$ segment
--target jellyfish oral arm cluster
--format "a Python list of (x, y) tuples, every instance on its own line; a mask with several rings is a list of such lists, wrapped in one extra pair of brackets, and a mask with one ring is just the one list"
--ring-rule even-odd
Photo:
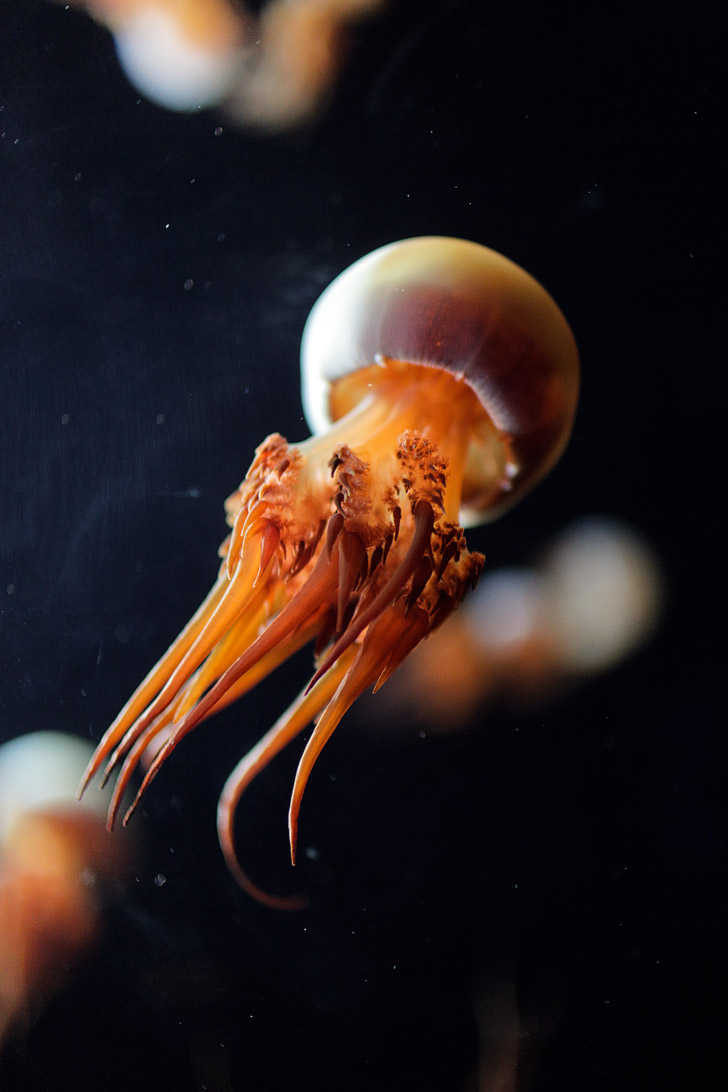
[(249, 781), (296, 735), (315, 722), (295, 776), (289, 815), (291, 858), (295, 862), (299, 809), (308, 777), (320, 752), (349, 707), (366, 688), (380, 686), (424, 637), (442, 623), (477, 580), (485, 559), (468, 550), (461, 522), (486, 521), (503, 511), (552, 466), (566, 440), (576, 404), (579, 362), (569, 328), (547, 292), (514, 264), (478, 244), (432, 236), (389, 245), (356, 263), (330, 286), (313, 309), (304, 332), (302, 354), (304, 400), (314, 436), (294, 446), (275, 433), (261, 445), (243, 482), (225, 504), (230, 533), (222, 545), (220, 573), (206, 600), (108, 729), (84, 777), (83, 788), (103, 767), (103, 781), (119, 769), (108, 817), (112, 827), (134, 772), (145, 754), (153, 756), (125, 822), (174, 747), (200, 722), (244, 694), (302, 646), (314, 644), (315, 671), (307, 688), (230, 776), (221, 794), (217, 827), (226, 861), (243, 887), (269, 901), (244, 874), (236, 859), (233, 832), (234, 811)]

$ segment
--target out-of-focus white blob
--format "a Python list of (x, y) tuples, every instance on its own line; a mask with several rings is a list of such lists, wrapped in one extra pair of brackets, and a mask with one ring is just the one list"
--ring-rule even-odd
[(80, 774), (84, 769), (93, 748), (78, 737), (48, 731), (29, 734), (13, 739), (0, 747), (0, 850), (8, 843), (14, 826), (30, 812), (55, 807), (83, 808), (85, 813), (93, 813), (104, 819), (108, 806), (109, 792), (86, 794), (80, 805), (76, 800)]
[(78, 738), (54, 732), (42, 732), (17, 738), (0, 747), (0, 1047), (10, 1032), (26, 1023), (51, 993), (62, 984), (70, 967), (92, 944), (99, 928), (99, 907), (95, 885), (96, 878), (123, 879), (131, 863), (130, 841), (109, 838), (104, 826), (109, 793), (89, 794), (90, 799), (81, 804), (76, 799), (77, 784), (94, 748)]
[(662, 607), (663, 583), (659, 565), (653, 552), (635, 532), (614, 520), (599, 517), (581, 520), (570, 528), (553, 546), (544, 559), (543, 572), (552, 590), (553, 612), (551, 622), (564, 665), (572, 673), (587, 674), (607, 671), (644, 642), (654, 630)]
[(137, 10), (115, 33), (115, 46), (120, 63), (129, 81), (148, 99), (171, 110), (186, 112), (203, 109), (218, 104), (231, 94), (239, 80), (245, 52), (241, 47), (242, 35), (231, 18), (228, 33), (208, 39), (193, 40), (172, 13), (154, 5)]
[(505, 569), (486, 574), (460, 612), (420, 646), (402, 666), (378, 698), (395, 720), (410, 712), (436, 730), (456, 730), (498, 696), (518, 705), (542, 703), (567, 684), (611, 669), (647, 641), (659, 622), (664, 596), (662, 572), (654, 552), (639, 534), (611, 518), (594, 517), (577, 521), (555, 540), (536, 569)]
[(247, 51), (246, 42), (248, 26), (253, 20), (224, 0), (74, 0), (76, 5), (85, 8), (92, 17), (112, 33), (120, 63), (129, 81), (147, 98), (165, 108), (182, 112), (189, 112), (217, 105), (231, 94), (240, 78)]
[(551, 608), (548, 584), (542, 575), (534, 571), (515, 568), (503, 568), (483, 577), (470, 601), (470, 609), (466, 611), (464, 621), (473, 641), (483, 647), (516, 645), (543, 631), (547, 624), (546, 619)]

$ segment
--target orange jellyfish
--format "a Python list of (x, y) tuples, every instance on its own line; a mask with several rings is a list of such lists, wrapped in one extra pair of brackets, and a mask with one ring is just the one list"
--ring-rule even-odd
[(219, 838), (227, 864), (245, 890), (274, 903), (245, 876), (236, 859), (233, 832), (234, 811), (246, 786), (293, 737), (315, 722), (296, 773), (289, 810), (290, 859), (295, 863), (299, 811), (305, 786), (317, 758), (346, 711), (366, 687), (378, 688), (423, 638), (443, 622), (477, 580), (485, 559), (467, 548), (463, 526), (491, 520), (513, 504), (555, 464), (569, 436), (578, 394), (578, 355), (570, 328), (554, 301), (534, 279), (508, 259), (476, 243), (444, 237), (421, 237), (390, 244), (357, 261), (327, 288), (308, 317), (302, 340), (303, 401), (314, 436), (297, 445), (274, 433), (259, 447), (246, 477), (225, 504), (230, 533), (220, 548), (222, 562), (217, 580), (204, 603), (108, 728), (83, 779), (82, 790), (104, 764), (103, 780), (120, 767), (108, 817), (112, 827), (129, 780), (144, 755), (154, 754), (125, 822), (168, 756), (190, 730), (249, 690), (302, 646), (313, 643), (316, 668), (308, 687), (235, 769), (222, 790), (218, 811)]

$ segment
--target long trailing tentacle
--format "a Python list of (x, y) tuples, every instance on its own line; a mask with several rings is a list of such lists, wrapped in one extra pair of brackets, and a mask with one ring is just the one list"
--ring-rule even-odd
[(304, 896), (273, 896), (254, 883), (240, 865), (235, 847), (234, 828), (235, 813), (243, 794), (252, 781), (272, 760), (281, 751), (314, 720), (330, 700), (357, 653), (351, 648), (341, 659), (334, 670), (330, 672), (310, 691), (303, 691), (284, 714), (251, 750), (241, 759), (227, 779), (220, 795), (217, 812), (217, 826), (219, 843), (228, 868), (240, 886), (260, 902), (278, 909), (296, 909), (308, 904)]
[[(381, 614), (371, 625), (363, 642), (356, 650), (356, 656), (350, 667), (348, 658), (353, 650), (350, 646), (341, 656), (346, 656), (346, 673), (318, 721), (299, 762), (289, 808), (289, 833), (292, 864), (295, 864), (299, 813), (303, 794), (310, 774), (319, 755), (346, 712), (366, 688), (376, 683), (382, 674), (395, 669), (410, 650), (412, 640), (416, 643), (427, 633), (429, 618), (426, 612), (418, 607), (408, 613), (405, 603), (399, 602)], [(320, 686), (331, 674), (333, 682), (341, 677), (340, 661), (315, 685)]]

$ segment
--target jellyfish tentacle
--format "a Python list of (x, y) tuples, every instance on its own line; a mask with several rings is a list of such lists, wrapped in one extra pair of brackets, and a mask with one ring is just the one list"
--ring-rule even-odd
[[(125, 826), (136, 809), (142, 797), (168, 757), (180, 741), (222, 703), (228, 690), (268, 655), (272, 661), (266, 674), (299, 647), (294, 633), (314, 616), (331, 596), (338, 574), (338, 550), (334, 550), (331, 560), (322, 553), (310, 576), (254, 642), (247, 647), (176, 725), (173, 732), (165, 741), (149, 767), (137, 793), (123, 820)], [(131, 747), (143, 729), (137, 724), (131, 728), (118, 748), (121, 754), (123, 749)]]
[[(247, 673), (240, 681), (246, 685), (234, 687), (221, 696), (217, 703), (199, 720), (193, 723), (186, 719), (188, 697), (186, 690), (181, 692), (173, 703), (153, 721), (130, 747), (120, 768), (109, 808), (107, 829), (112, 830), (118, 814), (121, 801), (135, 771), (156, 737), (163, 735), (156, 752), (150, 761), (142, 784), (123, 818), (123, 825), (127, 825), (153, 778), (178, 744), (201, 720), (223, 708), (253, 687), (276, 668), (281, 660), (278, 650), (274, 649)], [(289, 655), (310, 642), (315, 634), (315, 629), (311, 627), (295, 636)], [(189, 683), (197, 685), (197, 676), (193, 676)]]
[(343, 530), (341, 538), (339, 556), (339, 575), (336, 630), (341, 631), (345, 614), (353, 592), (365, 577), (368, 569), (366, 548), (360, 537), (354, 532)]
[(366, 627), (385, 607), (391, 603), (413, 574), (429, 542), (434, 524), (434, 513), (430, 504), (424, 500), (419, 500), (413, 513), (414, 529), (410, 543), (406, 553), (396, 570), (377, 592), (365, 608), (356, 614), (349, 626), (336, 642), (314, 675), (309, 687), (313, 686), (336, 661), (341, 654), (353, 643)]
[(112, 831), (126, 791), (142, 756), (160, 730), (160, 728), (154, 721), (135, 741), (126, 754), (120, 767), (114, 787), (107, 814), (106, 829)]
[(288, 657), (285, 643), (298, 628), (315, 615), (328, 600), (336, 587), (338, 575), (338, 550), (333, 550), (331, 560), (322, 552), (309, 577), (258, 637), (219, 678), (187, 715), (182, 723), (189, 724), (188, 730), (194, 727), (215, 707), (232, 685), (236, 682), (277, 646), (282, 646), (285, 650), (280, 656), (280, 661)]
[[(318, 721), (301, 757), (295, 778), (289, 809), (289, 833), (292, 865), (295, 864), (300, 806), (307, 782), (316, 760), (346, 712), (366, 688), (374, 684), (386, 668), (400, 641), (407, 636), (411, 623), (401, 602), (380, 613), (370, 626), (363, 641), (356, 650), (356, 655)], [(427, 615), (422, 611), (423, 617), (418, 632), (421, 637), (427, 626)], [(331, 670), (337, 673), (338, 661)], [(341, 655), (350, 654), (350, 646)], [(398, 658), (392, 670), (402, 661)], [(317, 684), (326, 679), (326, 674)]]
[(255, 592), (251, 582), (258, 570), (258, 561), (250, 554), (247, 566), (243, 558), (216, 609), (210, 616), (202, 630), (160, 691), (141, 716), (131, 724), (109, 757), (102, 780), (104, 784), (121, 758), (154, 719), (167, 707), (227, 629), (242, 614)]
[(246, 648), (255, 639), (260, 628), (269, 618), (273, 609), (269, 603), (270, 595), (268, 586), (258, 587), (256, 596), (252, 598), (243, 614), (221, 638), (200, 666), (190, 678), (180, 694), (180, 700), (175, 709), (174, 720), (179, 721), (209, 687), (238, 656), (241, 648)]
[(307, 693), (302, 691), (286, 712), (248, 753), (241, 759), (225, 782), (218, 802), (217, 817), (218, 839), (227, 867), (240, 886), (259, 901), (274, 908), (296, 909), (308, 904), (303, 896), (273, 896), (253, 882), (241, 866), (236, 851), (234, 833), (234, 818), (242, 796), (255, 777), (295, 738), (312, 722), (330, 700), (358, 651), (352, 648), (341, 659), (334, 670), (328, 673), (313, 690)]
[[(281, 660), (311, 641), (313, 634), (313, 629), (304, 629), (285, 645), (285, 653), (276, 645), (265, 656), (261, 656), (247, 671), (243, 673), (238, 681), (247, 683), (232, 698), (228, 688), (210, 698), (211, 691), (177, 722), (172, 723), (172, 730), (160, 747), (150, 764), (139, 788), (123, 819), (123, 825), (126, 826), (137, 808), (142, 798), (166, 761), (181, 741), (186, 736), (205, 719), (222, 708), (274, 670), (280, 664)], [(246, 675), (255, 673), (254, 677), (247, 680)]]
[(201, 631), (210, 612), (214, 610), (225, 590), (224, 582), (218, 580), (196, 612), (170, 647), (150, 671), (103, 735), (81, 779), (77, 795), (81, 797), (109, 754), (124, 735), (128, 727), (143, 711), (180, 662)]
[(227, 855), (233, 860), (232, 817), (236, 801), (250, 779), (299, 728), (299, 718), (314, 716), (318, 722), (302, 754), (291, 800), (290, 833), (293, 857), (302, 793), (317, 756), (351, 704), (366, 686), (378, 689), (418, 642), (442, 623), (479, 576), (485, 558), (468, 551), (460, 521), (483, 522), (500, 514), (548, 471), (564, 447), (573, 418), (578, 387), (578, 356), (569, 327), (550, 297), (523, 270), (478, 244), (436, 237), (402, 241), (366, 257), (337, 279), (312, 310), (302, 340), (305, 406), (317, 428), (314, 437), (295, 447), (274, 433), (258, 447), (246, 477), (224, 503), (229, 533), (219, 550), (218, 579), (201, 608), (131, 698), (105, 734), (85, 774), (80, 791), (101, 768), (104, 780), (119, 770), (109, 821), (113, 822), (135, 767), (155, 751), (125, 823), (170, 753), (193, 727), (245, 692), (308, 641), (314, 644), (315, 671), (300, 700), (237, 768), (230, 783)]

